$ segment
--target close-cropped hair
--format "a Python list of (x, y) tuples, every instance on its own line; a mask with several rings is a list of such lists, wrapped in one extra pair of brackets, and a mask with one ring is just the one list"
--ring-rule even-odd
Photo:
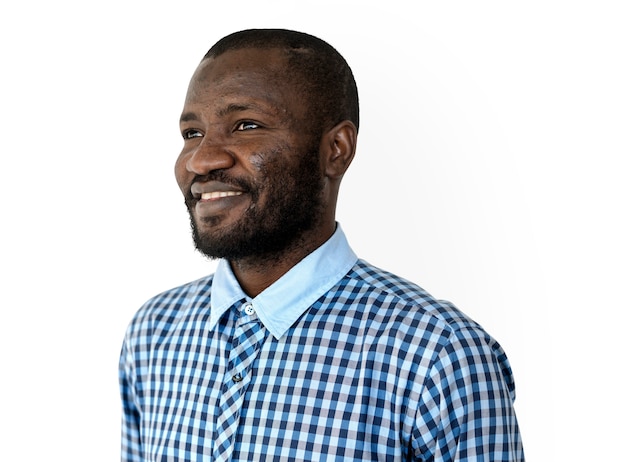
[(283, 29), (249, 29), (236, 32), (222, 38), (211, 47), (203, 59), (216, 57), (228, 51), (247, 48), (260, 49), (280, 49), (286, 53), (288, 67), (285, 71), (285, 81), (294, 82), (308, 104), (310, 117), (315, 117), (321, 129), (328, 129), (345, 120), (351, 121), (359, 129), (359, 106), (357, 86), (352, 71), (343, 56), (328, 43), (314, 36), (305, 33)]

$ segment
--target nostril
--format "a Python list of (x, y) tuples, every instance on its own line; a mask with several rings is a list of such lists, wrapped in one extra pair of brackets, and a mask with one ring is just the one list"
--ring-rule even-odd
[(187, 171), (200, 175), (206, 175), (215, 170), (227, 169), (233, 166), (235, 162), (234, 157), (224, 146), (210, 145), (201, 144), (191, 153), (186, 162)]

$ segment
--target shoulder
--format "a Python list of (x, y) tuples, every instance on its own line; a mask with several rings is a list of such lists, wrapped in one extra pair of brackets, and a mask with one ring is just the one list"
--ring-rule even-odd
[(126, 342), (134, 343), (142, 337), (157, 337), (165, 334), (182, 319), (186, 317), (191, 310), (204, 309), (208, 312), (210, 304), (210, 296), (213, 274), (165, 291), (158, 294), (147, 300), (135, 314), (131, 320), (127, 330)]
[(417, 284), (394, 274), (371, 265), (363, 260), (359, 260), (347, 276), (348, 279), (352, 279), (359, 286), (387, 300), (387, 303), (400, 306), (409, 311), (414, 312), (419, 316), (432, 317), (434, 321), (446, 327), (446, 330), (454, 331), (482, 329), (476, 322), (450, 302), (437, 299)]
[(514, 387), (511, 369), (505, 353), (500, 344), (479, 324), (449, 301), (438, 300), (420, 286), (394, 274), (376, 267), (360, 259), (344, 279), (345, 287), (352, 286), (350, 297), (357, 303), (368, 300), (361, 304), (371, 307), (378, 315), (386, 317), (386, 322), (401, 326), (406, 335), (405, 340), (420, 345), (422, 353), (429, 351), (433, 366), (437, 361), (448, 362), (452, 357), (456, 364), (485, 362), (500, 370), (509, 390), (513, 393)]

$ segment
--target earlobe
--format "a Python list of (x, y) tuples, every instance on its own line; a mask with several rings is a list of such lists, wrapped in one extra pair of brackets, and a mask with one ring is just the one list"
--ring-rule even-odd
[(341, 178), (348, 168), (355, 154), (357, 138), (357, 130), (355, 126), (351, 121), (345, 120), (336, 125), (326, 133), (323, 142), (327, 150), (325, 172), (327, 177), (337, 179)]

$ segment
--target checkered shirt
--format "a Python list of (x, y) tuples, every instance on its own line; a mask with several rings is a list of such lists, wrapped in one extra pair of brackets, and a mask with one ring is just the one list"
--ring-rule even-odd
[(436, 300), (418, 286), (355, 258), (340, 228), (329, 241), (254, 300), (245, 296), (225, 262), (220, 262), (216, 274), (160, 294), (145, 304), (133, 319), (125, 337), (120, 360), (120, 379), (123, 408), (122, 461), (367, 461), (378, 460), (453, 461), (524, 461), (523, 448), (513, 407), (514, 387), (512, 372), (503, 349), (481, 327), (449, 303)]

